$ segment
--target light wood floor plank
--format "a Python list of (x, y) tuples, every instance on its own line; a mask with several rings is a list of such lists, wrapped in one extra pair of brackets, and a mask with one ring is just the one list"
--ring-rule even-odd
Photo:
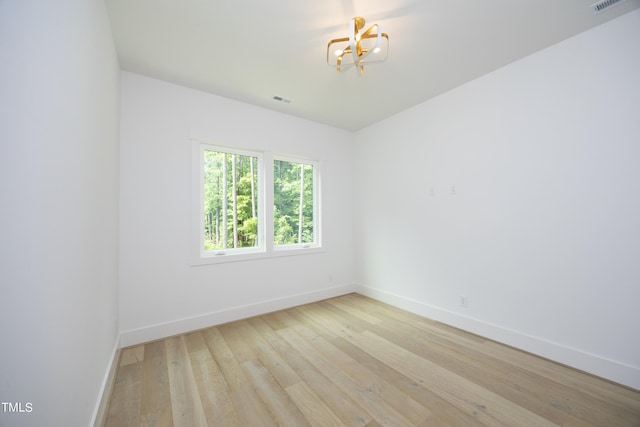
[(420, 330), (403, 323), (390, 320), (383, 325), (379, 325), (374, 331), (377, 335), (418, 355), (491, 391), (539, 415), (556, 423), (561, 424), (567, 416), (567, 411), (555, 405), (550, 405), (547, 399), (552, 399), (554, 394), (549, 392), (560, 388), (558, 384), (554, 384), (538, 376), (534, 376), (529, 372), (499, 361), (484, 354), (471, 350), (468, 346), (462, 347), (450, 339), (446, 340), (434, 335), (428, 335), (424, 330)]
[(411, 338), (402, 343), (407, 349), (444, 367), (503, 397), (508, 399), (555, 423), (562, 424), (569, 414), (581, 417), (601, 425), (614, 425), (631, 416), (621, 409), (619, 416), (613, 417), (599, 410), (601, 400), (553, 380), (535, 374), (530, 371), (511, 364), (487, 354), (474, 350), (473, 345), (461, 348), (436, 337), (414, 332), (410, 329), (394, 323), (384, 334), (377, 333), (389, 340), (396, 342), (398, 336)]
[(318, 397), (304, 382), (299, 382), (288, 387), (286, 390), (292, 400), (301, 410), (305, 415), (310, 424), (314, 427), (341, 427), (346, 426)]
[(398, 426), (407, 425), (411, 425), (411, 421), (397, 411), (381, 398), (375, 391), (380, 389), (371, 389), (359, 383), (348, 375), (349, 370), (345, 370), (346, 366), (337, 366), (333, 364), (323, 356), (321, 352), (315, 351), (313, 346), (310, 341), (312, 340), (319, 341), (324, 339), (320, 337), (310, 338), (305, 339), (292, 329), (287, 328), (278, 330), (278, 333), (294, 347), (301, 350), (304, 357), (344, 392), (349, 394), (352, 398), (379, 422), (383, 425), (394, 425)]
[(235, 359), (240, 364), (250, 360), (256, 359), (257, 357), (250, 340), (244, 338), (243, 333), (247, 328), (242, 329), (246, 321), (242, 320), (240, 321), (234, 322), (222, 325), (218, 327), (220, 332), (232, 351)]
[(122, 350), (105, 422), (105, 427), (166, 426), (355, 426), (421, 426), (453, 427), (488, 426), (639, 427), (640, 423), (640, 391), (618, 385), (475, 335), (356, 294), (355, 293), (128, 348)]
[(388, 364), (393, 364), (401, 372), (413, 378), (419, 383), (433, 390), (445, 399), (489, 425), (520, 426), (553, 426), (553, 423), (491, 392), (460, 376), (418, 356), (369, 332), (365, 332), (361, 335), (354, 335), (351, 339), (366, 351)]
[[(363, 329), (359, 326), (354, 325), (354, 319), (340, 318), (330, 311), (325, 311), (326, 307), (322, 304), (318, 304), (315, 315), (316, 323), (317, 327), (327, 328), (341, 332), (342, 338), (353, 345), (364, 350), (374, 357), (384, 361), (388, 364), (388, 362), (379, 357), (385, 353), (356, 343), (360, 335), (359, 331)], [(438, 386), (436, 392), (438, 396), (459, 411), (463, 407), (468, 415), (495, 425), (509, 425), (503, 424), (497, 420), (491, 420), (490, 416), (481, 412), (486, 410), (486, 406), (479, 402), (479, 393), (475, 394), (477, 402), (471, 399), (472, 404), (467, 404), (456, 396), (452, 399), (447, 389), (441, 386), (448, 383), (444, 380), (434, 383), (433, 379), (438, 370), (436, 365), (426, 361), (423, 365), (416, 367), (416, 370), (420, 371), (431, 372), (431, 377), (427, 376), (433, 384)], [(411, 352), (407, 352), (396, 361), (399, 362), (401, 358), (405, 362), (400, 364), (402, 368), (394, 368), (404, 375), (412, 379), (413, 383), (418, 387), (430, 382), (421, 377), (413, 375), (407, 364), (410, 360), (409, 355), (413, 356)], [(403, 347), (399, 346), (396, 351), (402, 354)], [(408, 335), (405, 340), (411, 341), (412, 337)], [(449, 375), (449, 371), (444, 370), (442, 373)], [(393, 342), (388, 342), (389, 346), (393, 346)], [(435, 387), (428, 387), (428, 390), (433, 390)], [(414, 361), (422, 362), (417, 357)], [(456, 378), (452, 376), (447, 379)], [(356, 319), (355, 323), (359, 323)]]
[(230, 391), (230, 396), (239, 418), (243, 425), (250, 425), (259, 419), (262, 426), (275, 426), (276, 422), (257, 394), (256, 389), (246, 376), (243, 370), (231, 349), (223, 337), (218, 328), (209, 328), (202, 332), (208, 347), (216, 362), (220, 368), (226, 383)]
[(314, 323), (308, 323), (293, 327), (300, 334), (306, 337), (320, 355), (333, 366), (338, 368), (352, 379), (361, 388), (381, 399), (408, 419), (412, 425), (418, 425), (426, 419), (431, 418), (431, 414), (429, 410), (404, 393), (400, 392), (395, 386), (371, 371), (354, 359), (326, 340), (317, 338), (317, 331), (312, 329)]
[(339, 336), (331, 342), (337, 347), (368, 368), (377, 375), (386, 379), (401, 391), (427, 408), (431, 408), (431, 416), (424, 421), (421, 425), (428, 426), (448, 427), (455, 426), (462, 426), (471, 427), (484, 425), (474, 418), (426, 388), (420, 387), (416, 382), (357, 347)]
[[(389, 306), (383, 305), (371, 299), (352, 294), (338, 299), (342, 300), (353, 301), (356, 306), (383, 313), (391, 319), (392, 328), (396, 328), (400, 322), (415, 327), (426, 333), (420, 337), (431, 345), (438, 342), (448, 342), (460, 348), (460, 352), (469, 353), (474, 352), (473, 358), (481, 361), (483, 366), (491, 360), (495, 361), (494, 365), (500, 370), (515, 369), (537, 382), (544, 395), (544, 399), (548, 405), (577, 417), (582, 417), (585, 421), (605, 425), (616, 425), (620, 423), (637, 423), (631, 425), (640, 425), (640, 396), (637, 391), (595, 378), (589, 375), (553, 362), (474, 335), (469, 333)], [(526, 388), (526, 382), (521, 378), (517, 378), (515, 387), (521, 391)], [(603, 403), (608, 409), (600, 408)], [(610, 411), (614, 406), (616, 411)]]
[[(433, 408), (433, 412), (421, 413), (427, 417), (421, 422), (414, 421), (416, 425), (435, 425), (439, 426), (456, 425), (472, 426), (480, 423), (474, 418), (461, 411), (449, 402), (444, 400), (430, 391), (420, 387), (417, 383), (393, 369), (389, 369), (389, 366), (381, 363), (364, 351), (341, 337), (337, 337), (331, 341), (350, 354), (355, 354), (357, 362), (363, 365), (363, 359), (369, 358), (368, 366), (372, 366), (377, 375), (384, 378), (388, 378), (388, 382), (403, 389), (404, 394), (410, 396), (422, 404), (423, 408)], [(324, 319), (322, 327), (318, 322), (312, 323), (323, 328), (328, 326), (340, 331), (348, 335), (350, 331), (367, 329), (361, 322), (362, 315), (354, 317), (344, 313), (338, 313), (342, 310), (330, 310), (330, 312), (322, 312), (328, 306), (321, 302), (316, 305), (315, 315)], [(375, 322), (374, 330), (378, 330), (381, 322)], [(332, 301), (328, 301), (332, 306), (340, 307)], [(379, 365), (385, 366), (386, 370), (380, 370)], [(357, 327), (353, 326), (358, 323), (362, 325)], [(350, 313), (355, 315), (353, 308)], [(406, 411), (409, 405), (404, 405)]]
[(199, 393), (195, 381), (192, 368), (184, 340), (184, 336), (165, 339), (170, 388), (171, 402), (174, 426), (179, 427), (206, 426), (207, 423)]
[(144, 360), (144, 351), (145, 345), (140, 345), (138, 346), (132, 347), (124, 350), (121, 355), (120, 366), (123, 366), (134, 363), (141, 362)]
[(142, 399), (140, 410), (140, 427), (168, 427), (173, 426), (173, 418), (172, 407), (169, 403), (171, 398), (170, 395), (170, 385), (164, 341), (158, 341), (144, 345), (146, 357), (143, 362)]
[(273, 378), (265, 367), (257, 360), (250, 360), (242, 364), (242, 365), (259, 396), (269, 410), (279, 426), (302, 427), (311, 426), (300, 410), (290, 398), (286, 392)]
[[(463, 372), (467, 378), (514, 401), (547, 418), (559, 423), (569, 414), (599, 425), (615, 425), (634, 419), (640, 423), (636, 415), (640, 406), (636, 395), (635, 400), (627, 399), (625, 391), (617, 387), (618, 391), (613, 397), (606, 382), (594, 389), (588, 375), (583, 374), (551, 362), (498, 345), (499, 349), (495, 349), (496, 343), (487, 340), (480, 343), (474, 340), (468, 341), (463, 345), (451, 339), (451, 333), (447, 336), (440, 325), (436, 327), (423, 323), (417, 327), (419, 333), (412, 332), (410, 324), (390, 320), (385, 337), (414, 337), (407, 342), (407, 347), (434, 362), (439, 358), (432, 352), (440, 347), (443, 356), (438, 363), (445, 365), (454, 372)], [(618, 410), (614, 412), (607, 411), (600, 408), (605, 400), (607, 406), (617, 405)], [(573, 386), (569, 386), (563, 381), (567, 378), (573, 378)], [(531, 364), (522, 364), (522, 358), (535, 362)], [(454, 337), (458, 337), (459, 331), (454, 329)], [(513, 359), (512, 354), (520, 356)], [(514, 365), (513, 360), (521, 362)], [(468, 369), (475, 366), (475, 371)], [(537, 367), (533, 371), (530, 366)]]
[(498, 355), (501, 359), (513, 364), (522, 365), (542, 376), (553, 380), (560, 381), (569, 388), (586, 393), (632, 412), (640, 413), (640, 397), (637, 391), (604, 381), (600, 381), (599, 379), (545, 359), (527, 353), (515, 351), (498, 343), (488, 341), (484, 347), (484, 351)]
[[(303, 357), (301, 353), (278, 335), (262, 318), (249, 319), (253, 326), (282, 358), (297, 374), (311, 391), (347, 426), (362, 427), (371, 421), (371, 416), (345, 393)], [(293, 324), (293, 320), (290, 316), (288, 320), (289, 325)], [(284, 328), (283, 324), (279, 324), (279, 330)]]
[(586, 421), (582, 419), (569, 415), (567, 419), (562, 425), (562, 427), (598, 427), (598, 424), (594, 424)]
[(335, 299), (328, 300), (325, 302), (333, 306), (334, 306), (344, 312), (355, 316), (368, 323), (374, 325), (380, 324), (383, 320), (378, 317), (370, 315), (366, 310), (362, 310), (354, 305), (339, 299), (335, 297)]
[(221, 371), (212, 356), (206, 344), (203, 336), (201, 332), (196, 332), (186, 335), (185, 338), (193, 370), (193, 374), (200, 394), (204, 412), (209, 426), (240, 426), (242, 425), (235, 411), (233, 404), (229, 395), (229, 391)]
[(138, 424), (141, 394), (141, 388), (142, 368), (141, 363), (131, 363), (119, 366), (112, 394), (109, 405), (105, 426), (109, 427), (132, 426), (137, 426)]
[(353, 322), (342, 322), (335, 319), (332, 313), (326, 311), (320, 302), (317, 312), (311, 316), (316, 322), (324, 327), (339, 331), (343, 337), (376, 357), (386, 357), (385, 362), (395, 365), (404, 365), (403, 370), (398, 369), (405, 374), (418, 380), (418, 382), (436, 385), (439, 395), (464, 410), (486, 423), (509, 425), (557, 425), (535, 414), (484, 388), (479, 387), (474, 383), (432, 362), (422, 358), (407, 350), (366, 331), (362, 333), (356, 331), (361, 327), (354, 327)]
[(280, 385), (284, 388), (302, 381), (296, 373), (280, 356), (265, 340), (263, 336), (248, 322), (237, 322), (239, 330), (238, 331), (243, 340), (250, 346), (252, 352), (269, 371)]

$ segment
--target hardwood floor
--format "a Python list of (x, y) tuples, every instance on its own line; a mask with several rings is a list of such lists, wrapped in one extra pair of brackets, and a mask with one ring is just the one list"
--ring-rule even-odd
[(104, 426), (319, 426), (568, 426), (640, 426), (640, 392), (626, 388), (395, 308), (357, 294), (344, 296), (132, 347), (123, 350)]

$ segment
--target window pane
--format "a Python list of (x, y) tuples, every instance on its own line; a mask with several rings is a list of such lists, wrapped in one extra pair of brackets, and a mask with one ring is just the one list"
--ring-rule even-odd
[(278, 245), (287, 244), (314, 243), (314, 212), (313, 165), (280, 160), (274, 160), (274, 244)]
[(204, 212), (204, 250), (209, 251), (230, 248), (258, 247), (258, 196), (257, 173), (258, 158), (253, 156), (228, 153), (210, 150), (204, 150), (204, 184), (203, 188)]

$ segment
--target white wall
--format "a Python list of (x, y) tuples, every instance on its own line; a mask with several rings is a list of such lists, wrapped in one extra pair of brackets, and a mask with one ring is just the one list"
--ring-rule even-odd
[[(120, 250), (120, 322), (124, 346), (258, 313), (351, 291), (355, 280), (352, 188), (352, 134), (297, 118), (130, 73), (124, 72), (122, 76)], [(190, 267), (191, 239), (191, 200), (192, 172), (190, 131), (216, 144), (292, 154), (322, 160), (323, 210), (323, 240), (325, 253)]]
[(0, 411), (0, 426), (86, 426), (91, 422), (116, 345), (118, 335), (117, 320), (118, 122), (119, 72), (104, 3), (100, 0), (20, 1), (0, 1), (0, 351), (0, 401), (32, 405), (32, 412), (12, 414)]
[[(640, 14), (638, 10), (505, 67), (357, 133), (356, 144), (360, 279), (364, 292), (412, 310), (640, 389), (640, 308), (640, 41)], [(460, 296), (468, 297), (468, 308), (459, 307)], [(452, 185), (458, 194), (450, 195)]]

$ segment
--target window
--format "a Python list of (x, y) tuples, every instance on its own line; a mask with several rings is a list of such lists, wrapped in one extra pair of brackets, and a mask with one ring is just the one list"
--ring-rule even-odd
[(315, 170), (314, 163), (276, 157), (273, 163), (274, 199), (274, 245), (288, 245), (295, 244), (309, 247), (317, 242), (316, 234), (315, 219), (317, 215), (315, 211)]
[(203, 248), (204, 252), (215, 251), (223, 251), (230, 248), (260, 248), (260, 242), (258, 230), (258, 167), (259, 155), (235, 152), (223, 152), (211, 147), (204, 147), (203, 152), (203, 216)]
[(312, 160), (216, 146), (194, 142), (194, 212), (195, 224), (193, 228), (195, 239), (194, 263), (199, 264), (211, 262), (239, 260), (304, 252), (320, 249), (319, 202), (319, 163)]

